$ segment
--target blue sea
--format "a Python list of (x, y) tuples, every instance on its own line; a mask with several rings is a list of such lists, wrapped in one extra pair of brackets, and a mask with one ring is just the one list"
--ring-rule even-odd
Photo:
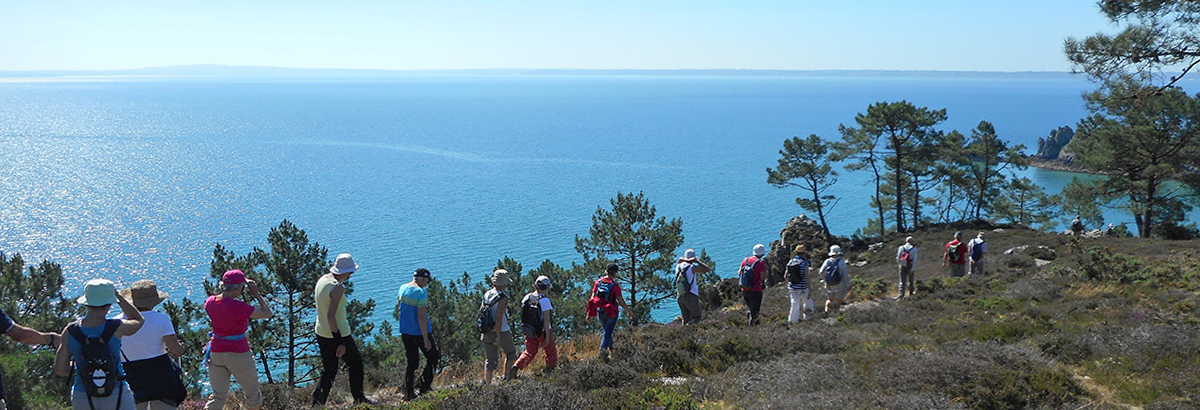
[[(387, 320), (397, 287), (422, 265), (444, 280), (466, 273), (481, 279), (506, 255), (532, 269), (546, 259), (567, 267), (583, 260), (574, 250), (574, 237), (587, 235), (593, 213), (621, 192), (643, 191), (662, 217), (682, 219), (687, 248), (704, 249), (716, 260), (718, 273), (728, 277), (756, 243), (770, 243), (789, 219), (804, 212), (793, 202), (799, 191), (768, 186), (764, 169), (775, 166), (784, 139), (812, 134), (837, 140), (837, 129), (874, 102), (907, 100), (919, 106), (948, 109), (949, 119), (940, 128), (968, 133), (982, 120), (992, 121), (1000, 137), (1035, 150), (1037, 138), (1062, 125), (1073, 125), (1087, 113), (1080, 95), (1096, 87), (1081, 77), (796, 76), (780, 77), (594, 75), (416, 75), (379, 78), (157, 78), (2, 82), (0, 90), (0, 252), (21, 254), (29, 263), (47, 259), (63, 265), (70, 296), (89, 278), (110, 278), (125, 286), (142, 277), (153, 279), (174, 298), (202, 299), (211, 253), (218, 243), (240, 254), (266, 245), (267, 232), (287, 218), (334, 254), (350, 251), (361, 266), (354, 297), (380, 300), (377, 318)], [(866, 224), (871, 183), (865, 174), (845, 172), (833, 193), (842, 199), (829, 215), (834, 233), (847, 235)], [(1030, 170), (1020, 172), (1056, 192), (1072, 177), (1068, 173)], [(669, 303), (654, 315), (659, 321), (673, 318), (678, 308)], [(1110, 222), (1132, 219), (1114, 212)]]

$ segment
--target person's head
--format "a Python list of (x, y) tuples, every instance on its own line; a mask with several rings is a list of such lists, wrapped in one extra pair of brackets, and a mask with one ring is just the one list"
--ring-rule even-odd
[(981, 240), (985, 238), (985, 232), (980, 231), (977, 235), (977, 238), (981, 239)]
[(831, 257), (840, 257), (844, 255), (839, 245), (832, 245), (831, 247), (830, 245), (830, 250), (828, 256)]
[(121, 295), (128, 300), (140, 311), (149, 311), (168, 297), (168, 293), (157, 290), (156, 284), (153, 280), (143, 279), (133, 283), (130, 288), (120, 290)]
[(794, 254), (797, 255), (807, 255), (807, 250), (805, 245), (803, 244), (798, 244), (794, 249)]
[(906, 236), (905, 243), (912, 245), (910, 244), (915, 244), (915, 240), (914, 237), (910, 236), (908, 236), (907, 238)]
[(245, 274), (241, 271), (236, 269), (225, 272), (220, 283), (220, 288), (224, 296), (229, 297), (234, 297), (239, 296), (247, 281)]
[(613, 278), (617, 277), (617, 275), (619, 271), (619, 266), (615, 263), (609, 263), (606, 268), (606, 275)]
[(336, 256), (334, 264), (330, 267), (329, 272), (334, 275), (338, 281), (343, 281), (348, 279), (351, 275), (357, 271), (358, 267), (350, 253), (342, 253)]
[(961, 239), (962, 235), (962, 232), (960, 231), (956, 231), (954, 234), (954, 239), (958, 240)]
[(77, 299), (77, 303), (88, 307), (88, 314), (103, 314), (108, 311), (112, 304), (117, 303), (116, 290), (113, 282), (106, 279), (93, 279), (88, 281), (84, 284), (83, 295)]
[(534, 281), (535, 289), (540, 293), (545, 293), (551, 288), (552, 284), (550, 279), (546, 276), (540, 276)]
[(491, 277), (491, 282), (493, 286), (497, 289), (502, 291), (506, 289), (511, 283), (508, 271), (504, 269), (496, 269), (493, 273)]
[(422, 267), (415, 270), (413, 276), (413, 280), (418, 286), (423, 288), (427, 286), (432, 279), (431, 272), (427, 269)]
[(695, 249), (687, 249), (684, 253), (684, 259), (694, 259), (696, 258), (696, 254), (694, 250)]
[(753, 249), (753, 253), (755, 257), (761, 257), (766, 254), (766, 247), (762, 244), (756, 244)]

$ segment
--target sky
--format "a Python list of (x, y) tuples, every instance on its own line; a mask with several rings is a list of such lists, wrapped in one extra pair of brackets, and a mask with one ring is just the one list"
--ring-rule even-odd
[(1099, 12), (1094, 0), (769, 0), (713, 1), (593, 0), (415, 1), (203, 0), (52, 0), (22, 1), (0, 0), (0, 71), (73, 70), (107, 70), (201, 64), (284, 67), (412, 70), (417, 69), (678, 69), (1068, 71), (1072, 68), (1062, 53), (1063, 39), (1117, 31)]

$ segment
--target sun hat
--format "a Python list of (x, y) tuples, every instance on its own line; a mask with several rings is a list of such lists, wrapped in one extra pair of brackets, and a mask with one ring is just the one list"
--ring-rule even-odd
[(844, 255), (839, 245), (832, 245), (830, 248), (829, 256)]
[(356, 272), (358, 270), (358, 266), (354, 261), (352, 257), (349, 253), (342, 253), (337, 256), (334, 264), (330, 267), (329, 271), (334, 274), (338, 275)]
[(807, 250), (804, 244), (798, 244), (794, 249), (794, 253), (798, 253), (799, 254), (803, 253), (807, 253)]
[(234, 269), (236, 270), (230, 270), (224, 273), (222, 277), (222, 281), (227, 285), (232, 285), (243, 284), (247, 282), (245, 274), (242, 271)]
[(687, 249), (684, 254), (684, 258), (687, 259), (695, 258), (696, 256), (694, 249)]
[(539, 276), (535, 281), (535, 286), (540, 287), (550, 288), (552, 284), (550, 279), (546, 276)]
[(92, 307), (99, 307), (116, 303), (118, 302), (115, 292), (115, 286), (112, 281), (105, 279), (93, 279), (86, 282), (84, 286), (84, 294), (77, 299), (77, 303)]
[(766, 249), (764, 245), (760, 244), (756, 244), (753, 249), (754, 255), (757, 256), (761, 256), (765, 255), (766, 251)]
[(497, 269), (492, 273), (491, 281), (494, 286), (506, 286), (511, 284), (511, 279), (510, 279), (508, 271), (504, 269)]
[(612, 273), (614, 274), (619, 271), (619, 266), (615, 263), (609, 263), (606, 267), (606, 272), (608, 273)]
[(121, 295), (132, 303), (137, 309), (150, 309), (159, 304), (168, 297), (168, 293), (157, 290), (156, 284), (153, 280), (143, 279), (133, 283), (130, 288), (120, 290)]
[(431, 272), (427, 269), (422, 267), (417, 269), (416, 270), (413, 275), (414, 279), (417, 278), (431, 278)]

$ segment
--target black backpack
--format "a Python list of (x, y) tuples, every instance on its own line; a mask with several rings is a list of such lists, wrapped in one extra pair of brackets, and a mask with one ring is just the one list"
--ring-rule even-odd
[(832, 261), (823, 273), (824, 275), (826, 285), (833, 286), (839, 285), (843, 278), (839, 267), (841, 259), (837, 258), (832, 260)]
[(485, 300), (482, 301), (477, 316), (477, 327), (480, 333), (486, 333), (494, 331), (496, 325), (494, 313), (491, 308), (497, 304), (501, 300), (507, 296), (501, 292), (497, 296), (490, 304)]
[(544, 319), (539, 301), (545, 296), (540, 295), (536, 292), (531, 292), (525, 296), (522, 302), (521, 317), (522, 321), (523, 333), (528, 337), (538, 338), (542, 337), (544, 330)]
[(613, 302), (617, 301), (616, 300), (613, 290), (616, 285), (616, 281), (610, 282), (606, 282), (598, 279), (596, 286), (596, 297)]
[(759, 256), (752, 264), (744, 264), (739, 271), (740, 286), (746, 288), (750, 288), (754, 286), (754, 267), (763, 260)]
[(953, 245), (948, 246), (948, 257), (951, 262), (956, 262), (960, 260), (962, 256), (959, 252), (960, 247), (965, 246), (960, 242)]
[(809, 262), (802, 257), (798, 256), (791, 259), (787, 265), (786, 271), (790, 283), (794, 285), (800, 285), (806, 283), (806, 272), (809, 266)]
[(74, 323), (68, 328), (69, 333), (81, 346), (81, 361), (75, 363), (76, 369), (83, 382), (84, 388), (88, 397), (89, 405), (93, 408), (91, 397), (109, 397), (114, 391), (118, 392), (118, 407), (121, 399), (123, 378), (119, 373), (118, 367), (119, 359), (113, 352), (109, 344), (122, 320), (112, 319), (106, 321), (100, 337), (88, 337), (81, 331), (81, 322)]

